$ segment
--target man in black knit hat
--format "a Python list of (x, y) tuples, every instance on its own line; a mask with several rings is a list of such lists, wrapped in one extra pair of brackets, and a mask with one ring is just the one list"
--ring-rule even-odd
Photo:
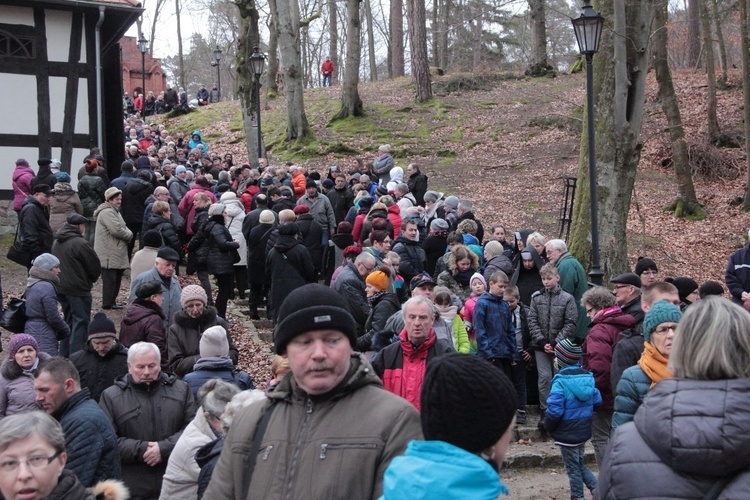
[(382, 385), (364, 355), (352, 352), (356, 337), (356, 326), (343, 297), (329, 288), (316, 284), (309, 284), (292, 291), (282, 304), (274, 334), (276, 353), (288, 359), (291, 370), (267, 396), (266, 400), (254, 403), (239, 413), (234, 419), (204, 498), (239, 499), (378, 498), (382, 493), (383, 473), (393, 458), (403, 453), (409, 440), (421, 439), (419, 416), (414, 407), (402, 399), (382, 389)]

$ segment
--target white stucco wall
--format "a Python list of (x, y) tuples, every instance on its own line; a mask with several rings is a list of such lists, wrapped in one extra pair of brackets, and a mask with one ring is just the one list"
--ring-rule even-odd
[(48, 60), (52, 61), (67, 62), (69, 57), (72, 17), (72, 12), (57, 10), (45, 10), (46, 27)]
[(0, 120), (0, 133), (23, 134), (38, 134), (37, 103), (37, 89), (36, 76), (32, 75), (6, 74), (0, 73), (0, 89), (13, 89), (12, 97), (4, 100), (3, 108), (3, 115), (6, 119)]
[(34, 22), (33, 9), (13, 6), (3, 6), (0, 10), (0, 23), (24, 25), (29, 26), (34, 26)]

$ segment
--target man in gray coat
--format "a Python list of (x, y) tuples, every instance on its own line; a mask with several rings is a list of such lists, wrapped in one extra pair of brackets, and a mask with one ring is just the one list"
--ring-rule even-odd
[(91, 314), (92, 300), (91, 290), (101, 274), (101, 267), (99, 259), (96, 253), (84, 236), (85, 227), (89, 221), (86, 217), (76, 213), (72, 213), (67, 216), (67, 221), (57, 233), (52, 248), (52, 252), (60, 261), (62, 271), (59, 276), (60, 283), (57, 289), (58, 300), (62, 306), (65, 319), (71, 330), (71, 335), (60, 342), (60, 356), (67, 357), (85, 348), (89, 323)]
[[(135, 292), (139, 285), (155, 280), (161, 282), (162, 288), (163, 302), (161, 306), (165, 316), (164, 325), (165, 331), (169, 329), (175, 313), (182, 310), (180, 298), (182, 291), (181, 287), (175, 275), (176, 266), (180, 259), (179, 254), (173, 249), (169, 247), (161, 247), (158, 252), (153, 268), (139, 275), (133, 279), (131, 283), (130, 294), (128, 302), (130, 304), (135, 300), (136, 296)], [(169, 282), (168, 287), (164, 282)]]
[(320, 224), (323, 230), (323, 237), (321, 243), (322, 246), (327, 246), (329, 237), (334, 231), (336, 227), (336, 221), (334, 211), (330, 201), (327, 196), (319, 194), (318, 187), (314, 180), (308, 179), (306, 183), (306, 193), (297, 201), (296, 205), (306, 205), (309, 209), (309, 213), (313, 216), (314, 220)]
[(265, 400), (256, 402), (237, 413), (230, 428), (204, 498), (211, 499), (316, 499), (331, 498), (362, 499), (377, 498), (383, 494), (383, 474), (393, 458), (403, 453), (409, 440), (421, 439), (419, 415), (414, 407), (404, 400), (386, 391), (365, 356), (353, 352), (356, 336), (356, 326), (343, 297), (329, 288), (316, 284), (308, 284), (291, 292), (281, 306), (274, 339), (276, 353), (288, 359), (291, 370), (267, 396)]
[(371, 309), (366, 296), (366, 285), (365, 280), (366, 276), (376, 268), (377, 263), (375, 258), (371, 253), (364, 252), (357, 256), (354, 262), (349, 262), (336, 279), (333, 289), (343, 296), (346, 302), (348, 310), (357, 324), (357, 329), (360, 334), (364, 334), (364, 327)]

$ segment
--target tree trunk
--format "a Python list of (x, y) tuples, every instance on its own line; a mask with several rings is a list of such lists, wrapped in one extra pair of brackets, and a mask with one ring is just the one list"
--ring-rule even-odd
[(473, 55), (472, 67), (474, 72), (477, 72), (481, 70), (481, 65), (483, 25), (484, 4), (482, 0), (474, 2), (477, 10), (473, 13), (475, 17), (474, 22), (474, 46), (472, 51)]
[(553, 69), (548, 65), (545, 8), (545, 0), (528, 0), (532, 22), (532, 35), (533, 41), (532, 60), (531, 64), (527, 70), (527, 74), (531, 76), (545, 76)]
[(653, 62), (658, 88), (661, 105), (667, 119), (672, 145), (672, 158), (678, 189), (678, 198), (674, 204), (675, 216), (696, 216), (702, 214), (702, 209), (698, 203), (692, 178), (687, 145), (686, 141), (679, 107), (668, 62), (668, 33), (666, 25), (668, 20), (668, 0), (654, 0), (654, 30), (652, 52), (654, 57)]
[[(267, 97), (275, 97), (279, 91), (277, 76), (279, 68), (278, 47), (278, 23), (275, 17), (271, 14), (269, 21), (269, 34), (268, 55), (266, 81)], [(268, 0), (270, 11), (275, 10), (275, 0)]]
[(740, 12), (740, 21), (742, 60), (743, 81), (744, 127), (745, 144), (746, 166), (746, 184), (743, 205), (744, 211), (750, 211), (750, 39), (748, 25), (748, 15), (747, 0), (739, 0)]
[[(642, 145), (639, 137), (643, 118), (648, 63), (646, 49), (650, 33), (651, 11), (649, 4), (638, 0), (602, 0), (598, 6), (604, 19), (611, 20), (613, 28), (603, 30), (600, 51), (594, 58), (595, 129), (596, 133), (597, 196), (602, 269), (607, 283), (609, 276), (627, 271), (627, 234), (626, 227), (632, 192)], [(577, 189), (569, 250), (585, 265), (589, 260), (591, 244), (590, 235), (590, 209), (588, 163), (587, 132), (583, 132), (577, 179)]]
[(187, 88), (185, 76), (183, 46), (181, 32), (181, 9), (180, 0), (175, 0), (176, 25), (178, 49), (179, 87)]
[(423, 103), (432, 97), (431, 82), (427, 49), (426, 30), (426, 17), (425, 0), (407, 0), (409, 7), (408, 24), (409, 22), (409, 40), (411, 56), (411, 72), (416, 84), (416, 100)]
[(240, 11), (241, 23), (241, 30), (238, 38), (237, 57), (237, 90), (240, 100), (243, 116), (243, 120), (248, 156), (251, 161), (256, 160), (261, 156), (262, 146), (258, 144), (257, 117), (258, 110), (255, 97), (256, 93), (256, 80), (251, 64), (250, 57), (259, 42), (259, 29), (258, 25), (259, 13), (253, 0), (234, 0)]
[(451, 0), (443, 0), (443, 6), (441, 14), (439, 39), (440, 43), (439, 50), (440, 58), (438, 67), (446, 71), (449, 65), (448, 48), (448, 44), (450, 24), (450, 16), (453, 14)]
[[(299, 27), (300, 39), (301, 43), (298, 43), (298, 47), (301, 49), (300, 58), (300, 65), (302, 76), (301, 77), (303, 88), (308, 88), (308, 81), (310, 77), (310, 73), (306, 66), (309, 65), (309, 58), (307, 53), (308, 43), (308, 31), (307, 26)], [(318, 82), (322, 84), (319, 76)]]
[(339, 111), (332, 119), (332, 121), (345, 118), (348, 116), (363, 116), (363, 107), (362, 102), (358, 93), (359, 73), (361, 56), (361, 33), (360, 4), (359, 0), (347, 0), (347, 20), (346, 63), (344, 74), (344, 80), (342, 86), (342, 96), (341, 107)]
[(727, 79), (728, 67), (726, 46), (724, 40), (722, 27), (718, 9), (717, 0), (710, 0), (711, 2), (713, 16), (715, 23), (716, 33), (719, 47), (719, 51), (722, 74), (717, 83), (720, 89), (727, 89)]
[(441, 25), (440, 26), (441, 19), (440, 14), (441, 0), (433, 0), (433, 5), (431, 13), (431, 24), (432, 36), (431, 43), (432, 47), (433, 65), (436, 67), (440, 67), (440, 52), (439, 45)]
[(375, 51), (375, 44), (373, 26), (373, 20), (371, 4), (370, 0), (365, 0), (364, 2), (365, 14), (367, 26), (368, 56), (370, 77), (370, 81), (378, 81), (376, 56)]
[(701, 0), (700, 4), (701, 8), (701, 16), (706, 62), (708, 87), (707, 92), (707, 138), (709, 143), (713, 143), (720, 137), (720, 130), (718, 122), (717, 113), (716, 80), (713, 42), (711, 34), (711, 20), (706, 2), (711, 0)]
[(153, 12), (153, 17), (151, 27), (149, 45), (149, 54), (153, 59), (153, 54), (154, 42), (157, 30), (157, 26), (160, 18), (161, 10), (165, 4), (167, 0), (157, 0)]
[(338, 24), (336, 3), (335, 0), (329, 0), (328, 5), (329, 9), (329, 55), (334, 66), (334, 71), (332, 75), (332, 84), (338, 84), (338, 77), (337, 77), (339, 69), (338, 50)]
[(306, 116), (304, 106), (303, 86), (299, 47), (299, 14), (297, 0), (277, 0), (275, 12), (271, 13), (278, 19), (279, 33), (278, 39), (281, 55), (281, 64), (284, 77), (284, 91), (287, 110), (287, 117), (286, 140), (291, 141), (304, 139), (312, 135)]
[(392, 78), (396, 78), (404, 76), (405, 72), (404, 53), (403, 13), (403, 0), (391, 0), (390, 5), (390, 31), (391, 39), (390, 43), (391, 53), (391, 74)]
[(688, 0), (688, 12), (687, 10), (688, 20), (687, 40), (688, 48), (688, 66), (692, 68), (696, 67), (699, 63), (701, 49), (700, 30), (700, 3), (704, 0)]

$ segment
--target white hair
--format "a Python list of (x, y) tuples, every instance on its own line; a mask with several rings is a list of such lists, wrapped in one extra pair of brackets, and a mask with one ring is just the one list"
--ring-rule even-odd
[(266, 400), (265, 392), (255, 389), (240, 392), (233, 397), (230, 402), (226, 404), (224, 411), (221, 416), (222, 426), (225, 432), (229, 429), (233, 421), (234, 417), (238, 414), (240, 410), (247, 407), (256, 402)]
[(561, 250), (563, 253), (568, 251), (567, 245), (566, 244), (563, 240), (559, 239), (553, 239), (546, 242), (545, 247), (550, 247), (555, 250)]
[(157, 358), (157, 362), (161, 363), (161, 354), (158, 347), (154, 343), (148, 342), (137, 342), (128, 348), (127, 362), (132, 363), (133, 359), (137, 356), (142, 354), (146, 354), (152, 352), (156, 354)]

